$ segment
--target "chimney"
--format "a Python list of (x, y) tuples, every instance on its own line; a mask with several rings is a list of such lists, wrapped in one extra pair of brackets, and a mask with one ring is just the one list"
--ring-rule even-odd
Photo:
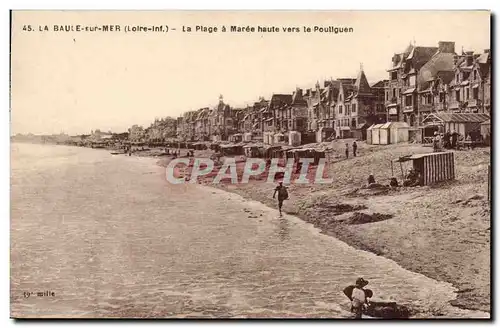
[(447, 41), (440, 41), (439, 40), (438, 45), (439, 52), (444, 53), (454, 53), (455, 51), (455, 42)]
[(297, 96), (301, 98), (303, 97), (303, 90), (301, 88), (297, 88), (296, 93), (297, 91)]
[(472, 66), (473, 62), (473, 51), (468, 51), (465, 53), (466, 55), (467, 66)]

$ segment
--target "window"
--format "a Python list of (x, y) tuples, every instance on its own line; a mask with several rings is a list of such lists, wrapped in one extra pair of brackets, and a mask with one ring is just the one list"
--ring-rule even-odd
[(393, 89), (393, 98), (396, 98), (396, 89)]
[(352, 112), (355, 113), (356, 111), (356, 104), (352, 104)]
[(393, 71), (395, 72), (391, 72), (391, 80), (397, 80), (397, 71)]
[(412, 97), (413, 96), (409, 95), (405, 97), (405, 106), (412, 106)]
[(460, 74), (458, 73), (457, 72), (456, 79), (456, 83), (459, 83), (459, 78)]
[(409, 77), (409, 85), (411, 86), (415, 86), (416, 84), (416, 77), (417, 76), (413, 75)]
[(342, 114), (343, 110), (343, 106), (341, 105), (339, 105), (339, 114)]
[(439, 99), (440, 103), (443, 103), (445, 98), (445, 94), (441, 92), (439, 96)]
[(476, 80), (477, 80), (477, 72), (478, 71), (474, 70), (473, 75), (473, 79)]
[(455, 94), (456, 98), (456, 101), (460, 101), (460, 90), (456, 90)]
[(467, 88), (466, 91), (466, 96), (465, 100), (468, 100), (469, 98), (470, 93), (469, 92), (469, 88)]
[(473, 99), (478, 99), (478, 95), (479, 91), (478, 93), (478, 88), (473, 88)]

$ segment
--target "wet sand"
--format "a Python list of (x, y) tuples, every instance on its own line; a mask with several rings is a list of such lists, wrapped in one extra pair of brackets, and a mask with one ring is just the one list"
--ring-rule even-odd
[[(36, 151), (19, 148), (13, 149), (12, 172), (11, 269), (11, 316), (16, 317), (70, 317), (74, 318), (155, 317), (274, 317), (344, 318), (349, 316), (342, 289), (360, 275), (368, 280), (376, 298), (408, 304), (424, 313), (428, 309), (439, 308), (449, 317), (485, 317), (486, 313), (466, 311), (450, 306), (449, 301), (457, 297), (450, 283), (439, 282), (404, 269), (391, 260), (352, 248), (343, 242), (321, 233), (310, 224), (290, 215), (279, 218), (276, 210), (234, 194), (198, 185), (172, 185), (166, 182), (163, 168), (155, 165), (156, 159), (110, 155), (108, 151), (65, 147)], [(24, 296), (24, 292), (54, 291), (55, 297)]]

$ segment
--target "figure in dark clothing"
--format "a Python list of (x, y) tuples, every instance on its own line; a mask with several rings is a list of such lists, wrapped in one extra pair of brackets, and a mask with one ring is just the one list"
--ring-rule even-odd
[(390, 186), (393, 187), (397, 187), (399, 186), (398, 183), (397, 179), (394, 177), (392, 177), (390, 181)]
[(454, 131), (451, 134), (451, 147), (452, 149), (456, 149), (457, 145), (458, 137), (458, 133)]
[(278, 205), (280, 216), (281, 218), (282, 214), (282, 209), (283, 201), (287, 199), (288, 199), (288, 193), (287, 189), (283, 184), (281, 181), (277, 187), (276, 187), (274, 191), (273, 197), (274, 199), (277, 192), (278, 194)]
[(352, 146), (353, 150), (353, 156), (356, 157), (357, 155), (357, 143), (355, 142), (354, 141)]
[(346, 159), (350, 158), (349, 157), (349, 145), (350, 144), (346, 143), (346, 150), (345, 148)]
[(408, 187), (414, 187), (419, 185), (420, 183), (420, 175), (419, 171), (412, 168), (410, 168), (409, 173), (406, 178), (407, 179), (403, 182), (403, 186)]
[(451, 135), (448, 131), (444, 134), (444, 138), (443, 143), (445, 149), (449, 149), (451, 146), (450, 139)]
[(368, 178), (368, 184), (371, 184), (376, 183), (375, 179), (373, 174), (370, 174)]
[(350, 285), (344, 289), (344, 294), (348, 297), (351, 302), (351, 311), (355, 313), (355, 319), (361, 319), (362, 317), (363, 309), (367, 307), (369, 302), (368, 303), (368, 298), (371, 298), (373, 296), (373, 292), (368, 289), (363, 289), (369, 282), (361, 278), (357, 278), (355, 285)]

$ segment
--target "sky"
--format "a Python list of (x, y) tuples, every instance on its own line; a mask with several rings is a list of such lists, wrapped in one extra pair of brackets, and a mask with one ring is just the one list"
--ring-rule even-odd
[[(222, 93), (225, 102), (235, 107), (242, 107), (257, 101), (259, 96), (269, 97), (274, 93), (292, 93), (297, 87), (310, 88), (317, 82), (332, 78), (355, 77), (362, 65), (370, 84), (387, 78), (392, 55), (403, 51), (412, 41), (418, 46), (437, 46), (439, 41), (455, 41), (455, 52), (472, 50), (478, 52), (490, 48), (490, 13), (486, 11), (324, 11), (240, 12), (92, 11), (14, 11), (12, 23), (11, 58), (11, 135), (19, 133), (50, 134), (54, 133), (83, 134), (94, 130), (124, 132), (134, 123), (146, 127), (156, 118), (171, 116), (176, 117), (187, 111), (216, 105)], [(113, 23), (121, 26), (121, 32), (55, 32), (53, 25), (92, 26)], [(298, 27), (300, 32), (235, 33), (221, 31), (222, 26)], [(353, 33), (338, 33), (304, 32), (303, 27), (353, 27)], [(124, 26), (169, 26), (169, 32), (123, 32)], [(195, 30), (195, 26), (218, 27), (218, 32), (182, 32), (189, 27)], [(50, 31), (38, 31), (46, 26)]]

